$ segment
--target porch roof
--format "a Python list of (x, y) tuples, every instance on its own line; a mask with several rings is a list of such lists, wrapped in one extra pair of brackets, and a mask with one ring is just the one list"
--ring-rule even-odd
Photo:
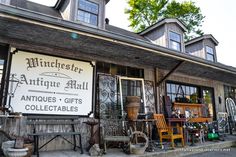
[(155, 45), (148, 41), (133, 37), (105, 30), (83, 26), (73, 22), (63, 20), (60, 18), (55, 17), (9, 6), (0, 5), (0, 42), (7, 43), (13, 46), (20, 48), (52, 55), (59, 55), (72, 58), (77, 58), (104, 61), (123, 64), (135, 64), (138, 66), (143, 66), (154, 67), (168, 70), (172, 69), (181, 62), (184, 61), (178, 68), (176, 71), (187, 75), (216, 80), (232, 84), (236, 84), (236, 68), (224, 65), (219, 63), (215, 63), (183, 53), (178, 52), (167, 48)]

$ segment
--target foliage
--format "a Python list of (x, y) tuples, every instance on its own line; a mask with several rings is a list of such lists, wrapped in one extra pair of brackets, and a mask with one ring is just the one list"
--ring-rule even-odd
[(201, 9), (195, 5), (195, 3), (191, 1), (178, 2), (174, 0), (171, 1), (167, 0), (150, 0), (146, 1), (142, 0), (128, 0), (128, 3), (130, 8), (125, 10), (125, 14), (129, 14), (129, 21), (131, 22), (130, 26), (132, 27), (134, 31), (139, 32), (154, 24), (159, 20), (163, 18), (177, 18), (183, 22), (186, 26), (187, 30), (185, 39), (187, 40), (197, 36), (203, 34), (203, 32), (200, 28), (204, 18), (205, 18), (201, 13)]
[(130, 7), (130, 9), (126, 9), (125, 12), (125, 13), (129, 14), (129, 21), (131, 22), (130, 26), (136, 31), (138, 32), (143, 30), (149, 26), (157, 22), (158, 18), (159, 19), (161, 18), (159, 17), (162, 9), (165, 7), (168, 2), (168, 0), (145, 0), (147, 1), (141, 0), (128, 0), (128, 3)]

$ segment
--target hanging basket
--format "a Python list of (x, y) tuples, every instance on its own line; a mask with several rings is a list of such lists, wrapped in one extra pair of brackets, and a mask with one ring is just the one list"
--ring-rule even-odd
[(129, 120), (135, 120), (137, 119), (140, 106), (140, 97), (136, 96), (127, 96), (126, 99), (126, 106), (127, 116)]

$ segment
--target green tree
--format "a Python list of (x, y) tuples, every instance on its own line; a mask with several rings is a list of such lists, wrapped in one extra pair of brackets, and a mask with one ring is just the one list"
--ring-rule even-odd
[(205, 18), (201, 13), (201, 9), (195, 5), (195, 3), (191, 1), (178, 2), (174, 0), (171, 1), (167, 0), (128, 0), (129, 7), (130, 8), (125, 10), (125, 14), (129, 14), (129, 20), (131, 23), (130, 25), (135, 32), (139, 32), (154, 24), (159, 20), (163, 18), (177, 18), (183, 22), (185, 23), (187, 30), (185, 38), (187, 40), (192, 38), (203, 34), (203, 31), (201, 29), (202, 23), (204, 18)]

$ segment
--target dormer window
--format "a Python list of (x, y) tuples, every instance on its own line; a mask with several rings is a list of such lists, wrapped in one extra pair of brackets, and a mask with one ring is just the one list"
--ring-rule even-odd
[(98, 4), (87, 0), (79, 0), (78, 11), (78, 16), (77, 16), (79, 21), (83, 22), (96, 26), (98, 25), (98, 15), (99, 9), (97, 8), (99, 8)]
[(206, 59), (210, 61), (214, 61), (214, 53), (213, 48), (212, 48), (208, 46), (206, 46)]
[(177, 33), (170, 31), (169, 34), (169, 48), (179, 51), (181, 51), (181, 35)]
[(10, 0), (0, 0), (0, 3), (8, 5), (10, 4)]

